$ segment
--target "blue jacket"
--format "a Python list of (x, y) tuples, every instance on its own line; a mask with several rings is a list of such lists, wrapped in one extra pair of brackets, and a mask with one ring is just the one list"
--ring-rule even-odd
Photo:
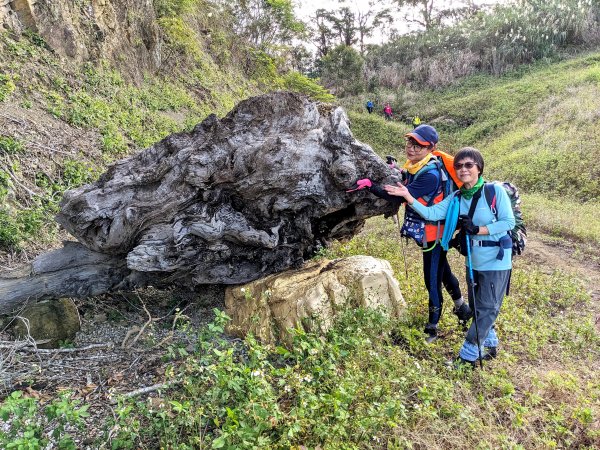
[[(473, 223), (478, 226), (486, 226), (491, 234), (471, 236), (474, 241), (498, 241), (515, 227), (515, 220), (510, 200), (507, 193), (500, 185), (494, 184), (496, 195), (496, 207), (498, 219), (492, 212), (483, 194), (479, 199), (473, 217)], [(496, 259), (498, 252), (498, 247), (484, 247), (473, 245), (471, 249), (473, 270), (482, 271), (505, 270), (512, 269), (512, 255), (510, 250), (504, 252), (504, 257), (500, 260)], [(428, 208), (416, 201), (410, 206), (427, 220), (434, 221), (444, 219), (451, 201), (455, 198), (458, 190), (441, 202)], [(460, 208), (460, 214), (468, 214), (473, 199), (466, 200), (462, 195), (459, 202)]]

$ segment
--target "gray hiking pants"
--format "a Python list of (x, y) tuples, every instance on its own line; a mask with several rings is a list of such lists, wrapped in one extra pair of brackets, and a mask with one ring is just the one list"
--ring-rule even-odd
[[(473, 270), (473, 275), (475, 283), (474, 289), (475, 299), (471, 298), (472, 294), (472, 290), (468, 289), (469, 303), (472, 310), (476, 313), (479, 336), (479, 342), (477, 342), (477, 336), (474, 319), (466, 335), (466, 341), (474, 345), (482, 346), (491, 329), (494, 325), (500, 311), (510, 277), (511, 270), (489, 271), (477, 271)], [(469, 285), (469, 275), (467, 270), (467, 282)], [(475, 308), (472, 302), (475, 301)]]

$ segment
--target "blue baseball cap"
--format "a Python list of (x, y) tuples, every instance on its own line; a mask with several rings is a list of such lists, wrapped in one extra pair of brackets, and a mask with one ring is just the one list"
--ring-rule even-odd
[(426, 124), (423, 124), (418, 126), (410, 132), (405, 135), (405, 137), (410, 137), (414, 139), (418, 144), (425, 146), (431, 146), (437, 144), (439, 137), (437, 132), (434, 127)]

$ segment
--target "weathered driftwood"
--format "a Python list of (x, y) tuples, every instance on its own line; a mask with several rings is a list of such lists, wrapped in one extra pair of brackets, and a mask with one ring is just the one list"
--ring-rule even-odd
[(347, 193), (346, 189), (361, 177), (391, 182), (395, 179), (388, 166), (367, 146), (355, 140), (350, 131), (348, 118), (342, 109), (313, 102), (297, 94), (281, 92), (252, 98), (242, 102), (221, 121), (213, 114), (188, 133), (175, 134), (136, 155), (113, 164), (95, 183), (66, 192), (57, 219), (79, 242), (37, 258), (31, 267), (16, 274), (0, 275), (0, 313), (30, 298), (92, 295), (136, 286), (177, 284), (191, 287), (206, 284), (239, 284), (299, 265), (333, 239), (348, 239), (359, 231), (368, 217), (392, 212), (390, 205), (365, 192)]

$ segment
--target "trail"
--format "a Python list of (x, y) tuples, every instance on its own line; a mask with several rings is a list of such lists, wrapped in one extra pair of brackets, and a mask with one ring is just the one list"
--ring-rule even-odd
[(590, 311), (594, 314), (596, 330), (600, 333), (600, 256), (583, 253), (574, 245), (567, 242), (558, 243), (538, 232), (530, 232), (525, 252), (516, 264), (536, 266), (545, 273), (552, 273), (556, 270), (560, 270), (565, 273), (573, 275), (582, 281), (591, 295)]

